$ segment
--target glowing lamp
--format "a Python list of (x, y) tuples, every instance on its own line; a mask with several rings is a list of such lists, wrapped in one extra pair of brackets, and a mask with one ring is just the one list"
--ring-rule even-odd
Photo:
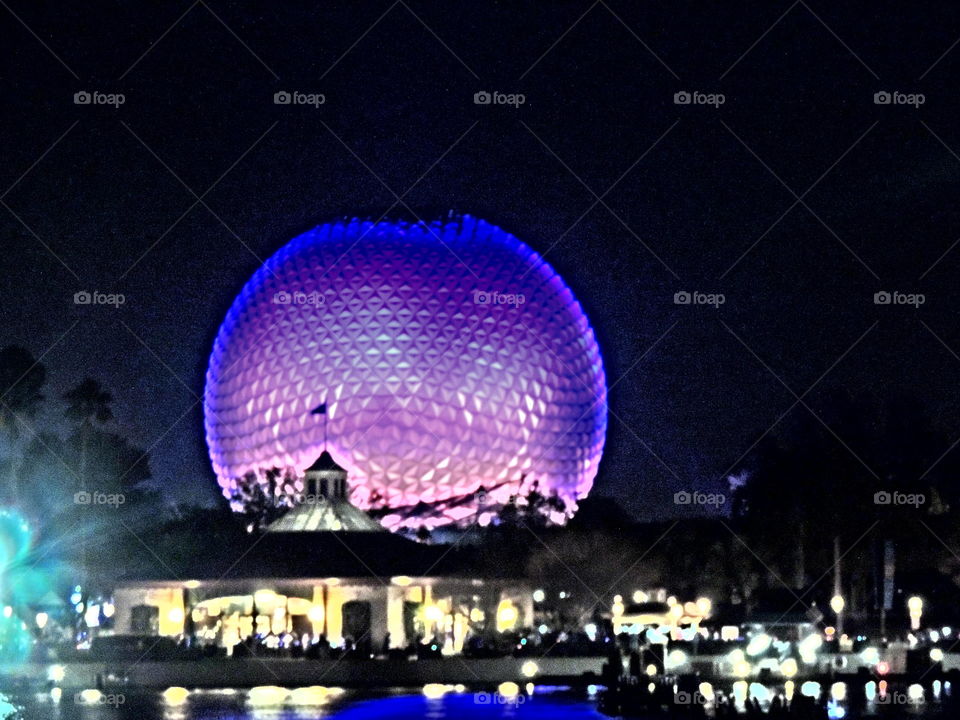
[(539, 670), (537, 663), (531, 660), (527, 660), (521, 667), (521, 672), (524, 677), (529, 678), (533, 678), (538, 674)]

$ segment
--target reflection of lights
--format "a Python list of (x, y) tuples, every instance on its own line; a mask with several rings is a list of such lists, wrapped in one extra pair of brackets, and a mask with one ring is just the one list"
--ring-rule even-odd
[(44, 629), (48, 622), (49, 618), (48, 614), (44, 612), (38, 612), (35, 616), (35, 621), (36, 625), (40, 630)]
[(787, 701), (791, 702), (793, 698), (795, 690), (795, 684), (793, 680), (789, 680), (784, 683), (784, 693)]
[(445, 694), (453, 689), (452, 686), (436, 683), (425, 684), (423, 688), (423, 695), (429, 699), (439, 699)]
[(841, 682), (837, 682), (832, 684), (830, 692), (831, 698), (840, 703), (846, 699), (847, 689), (846, 683)]
[(95, 627), (99, 627), (100, 607), (98, 604), (89, 604), (84, 614), (84, 621), (87, 626), (91, 628)]
[(308, 620), (313, 623), (318, 624), (322, 623), (324, 618), (324, 607), (320, 604), (312, 604), (307, 613)]
[(634, 603), (644, 603), (649, 601), (649, 597), (647, 593), (643, 591), (638, 590), (633, 593), (632, 598)]
[(597, 634), (597, 628), (596, 624), (592, 623), (588, 623), (584, 628), (585, 633), (587, 634), (588, 638), (591, 642), (595, 642)]
[(656, 665), (651, 663), (647, 665), (646, 670), (646, 674), (651, 677), (655, 676), (657, 673), (657, 669)]
[(709, 702), (714, 700), (714, 693), (713, 686), (708, 682), (701, 682), (698, 687), (700, 694), (704, 699)]
[(167, 616), (168, 620), (172, 623), (177, 624), (184, 622), (184, 612), (182, 608), (174, 607), (169, 610)]
[(100, 702), (102, 695), (100, 691), (96, 689), (84, 689), (79, 694), (79, 699), (86, 704), (94, 704)]
[(498, 693), (505, 698), (516, 698), (519, 693), (519, 686), (513, 682), (503, 682), (498, 687)]
[(115, 607), (113, 602), (108, 601), (103, 603), (102, 607), (102, 611), (103, 615), (107, 618), (112, 618), (115, 612)]
[(287, 690), (281, 687), (275, 686), (257, 686), (252, 688), (248, 692), (248, 699), (251, 704), (256, 705), (279, 705), (283, 703), (287, 696)]
[(834, 613), (838, 614), (842, 612), (845, 606), (845, 601), (843, 597), (839, 595), (834, 595), (830, 601), (830, 606)]
[(62, 695), (62, 688), (55, 687), (50, 690), (50, 696), (52, 701), (56, 703), (61, 701)]
[(711, 611), (712, 607), (712, 602), (708, 597), (702, 597), (697, 599), (696, 604), (697, 610), (700, 615), (705, 616), (709, 615)]
[(162, 694), (164, 702), (170, 705), (180, 705), (186, 702), (190, 691), (183, 687), (174, 686), (166, 689)]
[(532, 678), (536, 676), (539, 671), (537, 663), (531, 660), (527, 660), (521, 667), (521, 672), (525, 678)]
[(53, 665), (49, 667), (47, 675), (48, 680), (57, 683), (59, 683), (63, 681), (65, 677), (65, 666), (57, 664), (59, 665)]
[(792, 658), (786, 658), (780, 665), (780, 672), (784, 677), (791, 678), (797, 674), (798, 668), (796, 660)]
[(766, 702), (770, 696), (770, 691), (764, 684), (754, 682), (749, 685), (749, 696), (761, 703)]
[(330, 689), (322, 686), (310, 686), (308, 687), (301, 687), (293, 689), (290, 694), (290, 702), (295, 705), (305, 705), (314, 706), (322, 704), (327, 700), (332, 693)]
[(541, 603), (545, 600), (545, 593), (543, 589), (538, 589), (534, 591), (532, 598), (533, 597), (534, 602)]
[(587, 694), (591, 697), (595, 696), (598, 691), (598, 686), (594, 684), (587, 685)]
[(923, 699), (924, 695), (924, 689), (922, 685), (915, 683), (909, 686), (907, 692), (908, 698), (915, 701), (919, 701)]
[(802, 684), (800, 689), (801, 695), (806, 697), (817, 698), (819, 697), (821, 690), (820, 683), (812, 681), (807, 681)]
[(751, 656), (757, 656), (767, 651), (770, 647), (772, 643), (772, 637), (764, 633), (761, 633), (751, 639), (746, 648), (746, 653)]
[(868, 681), (865, 686), (865, 698), (869, 701), (873, 701), (876, 696), (877, 690), (877, 684), (873, 681)]
[(435, 623), (442, 621), (444, 615), (442, 609), (437, 605), (432, 604), (426, 606), (424, 609), (424, 616), (427, 621)]
[(875, 670), (878, 674), (883, 675), (887, 675), (890, 671), (890, 664), (886, 661), (881, 661), (876, 664)]
[(940, 648), (932, 648), (930, 651), (930, 659), (934, 662), (941, 662), (944, 658), (944, 651)]
[(741, 680), (734, 683), (732, 687), (734, 698), (740, 705), (744, 702), (747, 696), (748, 687), (747, 683)]
[(877, 665), (880, 661), (879, 650), (875, 647), (867, 647), (859, 654), (863, 663), (869, 666)]
[(478, 623), (483, 622), (485, 617), (484, 613), (481, 609), (477, 608), (471, 608), (469, 617), (471, 622)]

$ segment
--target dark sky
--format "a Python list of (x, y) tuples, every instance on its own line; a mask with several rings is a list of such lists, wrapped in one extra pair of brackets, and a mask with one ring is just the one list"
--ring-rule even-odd
[[(906, 394), (927, 402), (951, 439), (960, 436), (957, 294), (960, 171), (957, 84), (960, 61), (960, 6), (944, 3), (787, 3), (473, 2), (244, 3), (224, 2), (40, 4), (13, 0), (1, 11), (0, 240), (0, 344), (18, 343), (45, 357), (54, 395), (90, 373), (115, 393), (119, 425), (152, 453), (154, 475), (174, 499), (196, 501), (212, 498), (215, 488), (203, 441), (200, 397), (212, 339), (232, 299), (261, 262), (297, 233), (343, 215), (408, 216), (395, 194), (424, 219), (453, 208), (495, 222), (543, 253), (578, 295), (598, 334), (612, 391), (607, 449), (594, 492), (615, 497), (641, 518), (673, 515), (672, 493), (680, 489), (721, 489), (724, 474), (796, 399), (829, 370), (803, 400), (814, 412), (831, 387), (883, 398)], [(278, 89), (326, 95), (321, 109), (273, 105)], [(876, 306), (872, 296), (880, 290), (925, 294), (922, 308)], [(123, 307), (76, 307), (75, 291), (123, 292)], [(122, 108), (73, 104), (73, 94), (83, 90), (125, 94)], [(479, 90), (526, 94), (521, 108), (474, 105)], [(721, 308), (674, 305), (676, 291), (724, 293)], [(679, 90), (724, 94), (722, 107), (676, 105)], [(874, 104), (877, 91), (924, 94), (922, 107)]]

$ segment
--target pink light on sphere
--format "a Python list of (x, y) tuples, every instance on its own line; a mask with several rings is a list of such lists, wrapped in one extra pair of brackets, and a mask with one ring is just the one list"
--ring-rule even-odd
[(423, 224), (353, 220), (322, 225), (299, 236), (280, 249), (245, 285), (220, 328), (210, 359), (204, 398), (206, 436), (212, 463), (225, 496), (243, 474), (279, 467), (304, 471), (324, 448), (324, 418), (310, 411), (326, 402), (330, 452), (350, 472), (351, 500), (361, 507), (408, 508), (422, 502), (435, 508), (419, 517), (399, 511), (383, 519), (388, 526), (435, 525), (477, 517), (485, 503), (500, 504), (536, 481), (541, 492), (558, 494), (571, 514), (592, 485), (603, 448), (607, 417), (605, 377), (594, 333), (569, 288), (544, 260), (514, 236), (481, 220), (464, 216)]

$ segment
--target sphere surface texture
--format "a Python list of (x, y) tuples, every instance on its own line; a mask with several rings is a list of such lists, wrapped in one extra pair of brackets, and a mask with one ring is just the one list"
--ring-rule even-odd
[[(229, 497), (238, 478), (277, 467), (301, 473), (323, 451), (325, 422), (330, 453), (349, 471), (350, 499), (361, 508), (390, 508), (383, 519), (387, 527), (433, 525), (477, 519), (517, 493), (525, 494), (534, 482), (542, 494), (557, 494), (569, 515), (593, 484), (604, 443), (607, 418), (605, 376), (595, 336), (578, 302), (555, 271), (524, 243), (497, 227), (466, 215), (424, 224), (356, 220), (324, 224), (297, 237), (272, 256), (245, 285), (220, 328), (209, 363), (204, 400), (206, 436), (212, 464), (225, 495)], [(325, 402), (327, 415), (312, 412)]]

